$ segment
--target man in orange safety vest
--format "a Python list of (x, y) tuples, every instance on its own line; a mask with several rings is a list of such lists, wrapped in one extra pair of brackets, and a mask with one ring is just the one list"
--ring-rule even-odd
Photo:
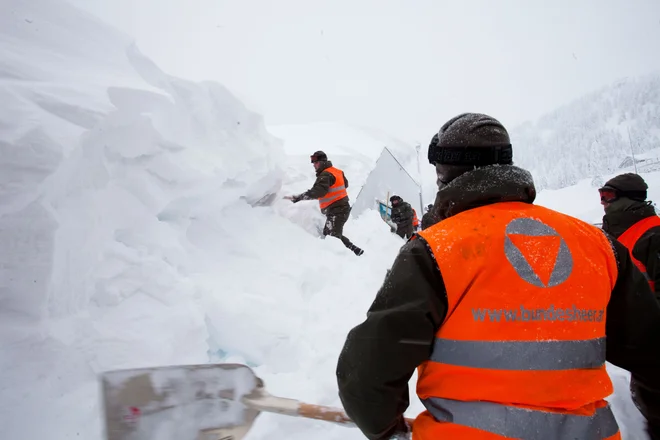
[[(337, 364), (339, 395), (347, 413), (369, 440), (385, 440), (411, 429), (413, 440), (464, 439), (527, 439), (532, 440), (621, 439), (619, 428), (606, 399), (614, 390), (605, 365), (607, 361), (631, 372), (634, 399), (648, 423), (647, 430), (655, 440), (660, 437), (660, 306), (624, 246), (601, 229), (570, 216), (535, 204), (536, 190), (530, 172), (513, 165), (513, 151), (508, 133), (499, 121), (485, 114), (465, 113), (450, 119), (432, 139), (428, 153), (429, 162), (435, 167), (439, 189), (433, 210), (438, 222), (412, 237), (401, 249), (363, 321), (349, 332)], [(426, 408), (409, 427), (402, 416), (408, 406), (408, 381), (417, 370), (417, 396)]]
[(637, 174), (625, 173), (611, 179), (599, 190), (601, 201), (605, 211), (603, 219), (603, 229), (616, 238), (628, 249), (633, 262), (647, 279), (658, 300), (660, 301), (660, 218), (651, 202), (646, 200), (648, 186), (642, 177)]

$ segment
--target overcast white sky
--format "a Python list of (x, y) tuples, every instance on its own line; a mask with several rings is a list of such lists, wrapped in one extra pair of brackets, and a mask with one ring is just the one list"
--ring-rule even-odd
[(193, 80), (218, 80), (235, 92), (249, 107), (265, 116), (267, 124), (297, 123), (343, 120), (382, 129), (408, 140), (428, 141), (446, 119), (465, 111), (490, 113), (509, 127), (534, 118), (616, 79), (660, 70), (660, 0), (193, 0), (70, 0), (134, 37), (142, 51), (168, 73)]

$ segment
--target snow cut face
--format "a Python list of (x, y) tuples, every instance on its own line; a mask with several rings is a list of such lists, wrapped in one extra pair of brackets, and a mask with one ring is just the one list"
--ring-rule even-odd
[[(3, 383), (12, 384), (0, 405), (0, 422), (9, 438), (99, 438), (101, 432), (96, 373), (112, 369), (206, 362), (209, 358), (208, 328), (199, 298), (213, 290), (200, 287), (199, 271), (231, 277), (220, 264), (240, 234), (243, 217), (249, 216), (252, 206), (269, 202), (282, 185), (282, 143), (267, 133), (261, 116), (251, 112), (221, 84), (191, 82), (168, 76), (137, 50), (130, 39), (62, 1), (7, 1), (0, 16), (0, 198), (0, 315), (0, 362)], [(190, 231), (206, 217), (215, 229), (205, 231), (204, 241), (217, 243), (212, 258)], [(41, 424), (30, 422), (41, 413)]]

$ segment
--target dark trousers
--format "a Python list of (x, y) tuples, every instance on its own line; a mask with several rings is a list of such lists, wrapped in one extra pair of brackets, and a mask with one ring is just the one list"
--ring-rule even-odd
[(326, 216), (326, 222), (322, 232), (325, 237), (329, 235), (340, 239), (345, 246), (352, 251), (355, 252), (360, 249), (352, 243), (347, 237), (343, 235), (343, 228), (349, 217), (351, 211), (344, 211), (346, 212), (328, 213)]
[(401, 238), (408, 239), (414, 234), (412, 223), (408, 225), (399, 224), (398, 223), (396, 232)]

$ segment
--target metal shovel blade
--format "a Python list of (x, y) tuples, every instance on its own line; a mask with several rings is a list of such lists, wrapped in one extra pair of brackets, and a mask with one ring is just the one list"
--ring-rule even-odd
[(163, 367), (113, 371), (101, 374), (102, 399), (105, 412), (105, 433), (108, 440), (239, 440), (245, 436), (259, 414), (259, 410), (248, 407), (242, 403), (243, 396), (258, 394), (263, 385), (250, 368), (240, 364), (216, 364)]

